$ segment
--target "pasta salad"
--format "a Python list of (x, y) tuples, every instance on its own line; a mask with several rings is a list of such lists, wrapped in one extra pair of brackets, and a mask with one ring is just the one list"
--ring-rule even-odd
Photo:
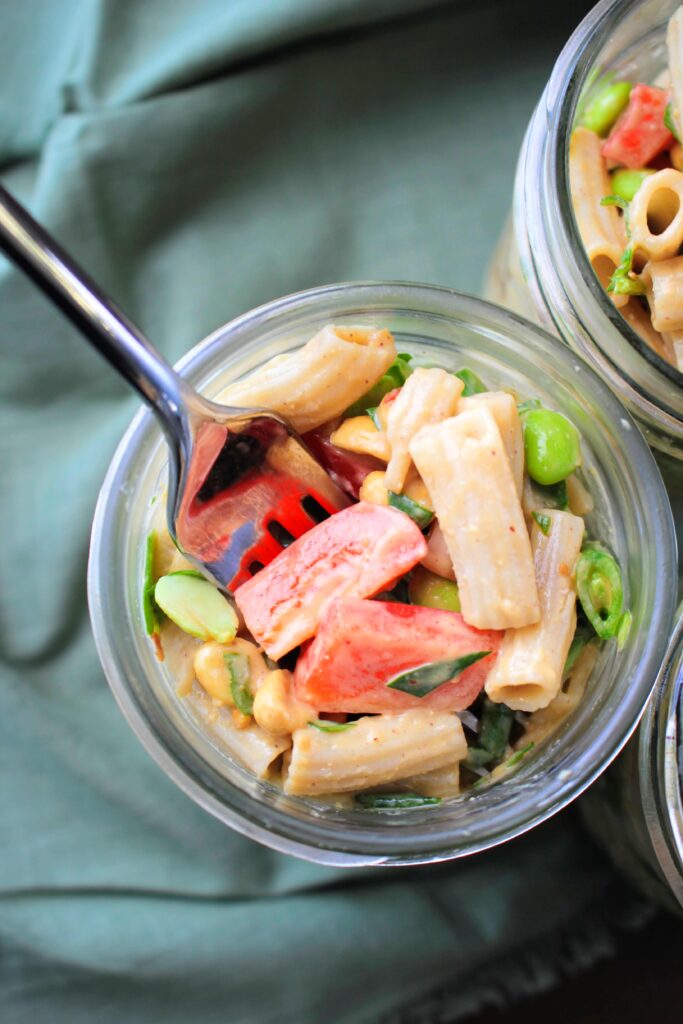
[(146, 629), (178, 688), (225, 749), (257, 777), (281, 785), (286, 795), (329, 798), (369, 810), (429, 806), (507, 774), (579, 704), (602, 642), (623, 642), (630, 626), (619, 564), (598, 540), (588, 538), (584, 518), (593, 506), (581, 475), (581, 438), (574, 424), (536, 399), (490, 388), (470, 369), (450, 371), (413, 354), (398, 353), (390, 331), (326, 326), (303, 347), (229, 387), (219, 398), (227, 404), (259, 404), (288, 415), (313, 453), (350, 497), (349, 506), (321, 520), (264, 565), (245, 567), (231, 599), (196, 572), (169, 539), (157, 501), (146, 548), (142, 600)]
[(594, 272), (625, 319), (658, 356), (683, 372), (683, 148), (681, 144), (683, 125), (683, 6), (670, 19), (667, 32), (668, 67), (654, 84), (630, 83), (606, 74), (590, 89), (580, 107), (569, 150), (570, 189), (579, 232)]

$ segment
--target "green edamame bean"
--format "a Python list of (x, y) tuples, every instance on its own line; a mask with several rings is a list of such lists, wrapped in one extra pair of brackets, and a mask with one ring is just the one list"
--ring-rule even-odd
[(461, 612), (458, 588), (456, 583), (433, 573), (419, 565), (413, 570), (408, 589), (411, 604), (456, 612)]
[(523, 417), (525, 455), (527, 472), (532, 479), (541, 485), (550, 486), (566, 479), (581, 463), (580, 438), (576, 427), (561, 414), (551, 410), (540, 408), (526, 413)]
[(192, 570), (183, 570), (161, 577), (156, 583), (154, 589), (154, 600), (164, 613), (186, 633), (204, 641), (215, 640), (221, 643), (227, 643), (235, 637), (239, 623), (235, 612), (224, 595), (210, 582)]
[(630, 203), (646, 178), (656, 173), (654, 169), (644, 168), (634, 170), (624, 169), (620, 169), (614, 172), (611, 176), (611, 190), (613, 194)]
[(581, 125), (595, 132), (602, 137), (606, 136), (621, 112), (628, 102), (632, 84), (627, 82), (619, 82), (617, 83), (608, 83), (597, 89), (586, 105), (580, 119)]

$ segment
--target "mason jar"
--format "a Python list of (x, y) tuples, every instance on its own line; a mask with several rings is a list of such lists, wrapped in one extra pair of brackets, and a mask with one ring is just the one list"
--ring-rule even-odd
[(645, 895), (683, 916), (683, 606), (681, 606), (655, 691), (636, 734), (609, 770), (600, 778), (581, 802), (584, 820), (616, 865)]
[(683, 374), (660, 358), (621, 317), (590, 267), (574, 217), (569, 189), (568, 151), (573, 122), (582, 92), (597, 76), (609, 71), (631, 81), (652, 82), (667, 64), (665, 36), (668, 18), (679, 7), (679, 0), (602, 0), (583, 20), (564, 47), (529, 124), (518, 160), (511, 214), (489, 268), (485, 289), (486, 297), (516, 311), (544, 326), (585, 357), (631, 411), (655, 452), (678, 511), (683, 510)]
[(621, 404), (589, 366), (542, 330), (493, 305), (443, 289), (404, 284), (347, 284), (320, 288), (272, 302), (219, 329), (182, 359), (178, 370), (210, 398), (217, 395), (235, 378), (304, 343), (325, 323), (379, 325), (394, 332), (399, 349), (423, 355), (448, 369), (470, 367), (492, 387), (514, 388), (520, 395), (533, 396), (570, 417), (581, 432), (585, 474), (596, 506), (587, 521), (589, 532), (609, 545), (625, 570), (626, 597), (633, 614), (633, 627), (622, 650), (612, 643), (603, 648), (580, 706), (542, 746), (503, 781), (434, 806), (407, 811), (367, 811), (345, 808), (311, 798), (289, 798), (275, 783), (259, 780), (242, 767), (196, 717), (191, 701), (180, 698), (164, 663), (158, 661), (144, 629), (141, 603), (144, 551), (151, 504), (164, 485), (166, 453), (162, 435), (151, 413), (141, 409), (120, 444), (103, 485), (94, 520), (88, 580), (92, 624), (99, 654), (115, 698), (140, 741), (166, 773), (201, 806), (242, 833), (282, 851), (331, 865), (423, 864), (472, 853), (505, 841), (544, 820), (582, 792), (617, 754), (632, 733), (652, 691), (665, 651), (675, 603), (675, 541), (671, 512), (659, 471), (645, 442)]

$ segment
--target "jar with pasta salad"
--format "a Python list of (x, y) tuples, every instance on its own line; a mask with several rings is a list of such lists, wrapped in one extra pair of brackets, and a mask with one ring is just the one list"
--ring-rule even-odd
[[(585, 789), (627, 742), (647, 702), (664, 656), (676, 598), (675, 543), (670, 507), (653, 456), (622, 405), (590, 367), (545, 332), (498, 307), (443, 289), (392, 284), (332, 285), (276, 301), (220, 329), (185, 358), (181, 371), (208, 396), (249, 397), (272, 409), (281, 400), (309, 439), (322, 418), (334, 432), (317, 439), (335, 450), (367, 451), (381, 469), (363, 472), (357, 501), (319, 522), (270, 560), (246, 567), (251, 576), (234, 589), (240, 619), (207, 580), (198, 579), (171, 544), (155, 546), (165, 473), (164, 443), (149, 414), (140, 412), (118, 449), (101, 493), (93, 529), (88, 592), (96, 644), (113, 693), (139, 739), (168, 775), (197, 802), (230, 826), (277, 849), (333, 865), (419, 864), (468, 854), (508, 840), (556, 812)], [(450, 578), (432, 528), (445, 522), (439, 502), (452, 506), (443, 467), (453, 462), (450, 445), (460, 445), (472, 481), (459, 497), (466, 550), (458, 569), (443, 525)], [(517, 643), (539, 654), (535, 682), (514, 677)], [(488, 555), (498, 596), (465, 564)], [(410, 440), (402, 430), (416, 408), (430, 420)], [(539, 440), (555, 431), (555, 464), (547, 463)], [(508, 555), (530, 571), (505, 577)], [(488, 529), (487, 554), (470, 529)], [(339, 352), (363, 346), (341, 369)], [(577, 594), (585, 616), (580, 636), (575, 615)], [(270, 386), (284, 375), (288, 388), (275, 394)], [(341, 481), (347, 461), (329, 463)], [(493, 611), (513, 626), (485, 619)]]
[(618, 867), (643, 893), (674, 912), (683, 915), (683, 606), (678, 612), (678, 619), (653, 697), (643, 717), (638, 731), (619, 758), (593, 787), (581, 802), (583, 816), (589, 827)]
[(674, 304), (683, 284), (681, 245), (683, 241), (683, 151), (676, 139), (683, 114), (676, 106), (676, 95), (683, 90), (683, 14), (676, 0), (602, 0), (580, 24), (564, 48), (527, 129), (517, 165), (512, 214), (490, 266), (485, 291), (487, 297), (542, 324), (587, 358), (632, 412), (655, 452), (675, 503), (683, 494), (683, 318)]

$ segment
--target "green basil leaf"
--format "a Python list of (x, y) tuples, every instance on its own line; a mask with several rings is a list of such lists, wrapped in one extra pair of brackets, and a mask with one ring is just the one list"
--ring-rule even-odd
[(552, 522), (551, 518), (547, 515), (532, 510), (531, 516), (538, 525), (542, 532), (546, 537), (549, 533), (551, 528)]
[(417, 666), (394, 676), (387, 683), (387, 687), (420, 697), (424, 697), (443, 684), (456, 678), (467, 668), (478, 661), (489, 655), (491, 650), (474, 652), (455, 659), (432, 662)]
[(564, 480), (552, 485), (543, 486), (545, 485), (534, 484), (534, 492), (538, 495), (541, 500), (541, 507), (551, 508), (566, 511), (569, 509), (569, 502), (566, 481)]
[(378, 414), (378, 406), (369, 407), (366, 411), (372, 420), (374, 425), (378, 431), (382, 430), (382, 425), (379, 419)]
[(355, 802), (364, 809), (383, 809), (410, 808), (437, 805), (443, 801), (438, 797), (426, 797), (410, 792), (401, 793), (359, 793), (355, 795)]
[(526, 754), (534, 748), (535, 744), (534, 742), (530, 742), (529, 744), (517, 751), (505, 763), (506, 768), (514, 767), (516, 765), (523, 759)]
[(531, 398), (517, 404), (518, 413), (520, 417), (531, 411), (542, 408), (542, 402), (537, 398)]
[(623, 210), (627, 210), (629, 203), (621, 196), (614, 194), (603, 196), (600, 201), (600, 205), (605, 206), (617, 206)]
[(477, 739), (477, 745), (469, 748), (466, 763), (470, 766), (481, 766), (501, 759), (505, 753), (514, 719), (514, 713), (506, 704), (493, 702), (485, 698), (480, 721), (480, 727)]
[(632, 247), (628, 247), (624, 252), (621, 260), (611, 277), (606, 291), (617, 294), (638, 295), (643, 295), (646, 291), (644, 284), (640, 279), (631, 277), (633, 262), (633, 251)]
[(478, 375), (469, 368), (463, 368), (462, 370), (455, 372), (455, 376), (461, 379), (465, 385), (461, 396), (465, 397), (485, 392), (489, 390)]
[(681, 143), (681, 139), (675, 122), (673, 116), (672, 105), (670, 101), (666, 106), (663, 119), (666, 127), (671, 132), (678, 143)]
[(338, 723), (321, 720), (311, 720), (306, 724), (323, 732), (330, 733), (336, 733), (343, 732), (351, 728), (357, 724), (356, 721), (352, 721), (344, 723)]
[(389, 491), (388, 496), (388, 504), (393, 507), (398, 509), (406, 514), (417, 523), (420, 529), (425, 529), (432, 521), (434, 517), (434, 513), (421, 504), (412, 500), (408, 496)]
[(348, 408), (345, 413), (345, 417), (351, 417), (365, 414), (368, 409), (377, 407), (385, 396), (394, 389), (402, 387), (405, 382), (412, 372), (412, 368), (405, 356), (399, 355), (376, 384)]
[(231, 694), (236, 708), (245, 715), (251, 715), (253, 711), (253, 698), (250, 688), (250, 671), (248, 658), (244, 654), (226, 653), (224, 659), (231, 681)]

